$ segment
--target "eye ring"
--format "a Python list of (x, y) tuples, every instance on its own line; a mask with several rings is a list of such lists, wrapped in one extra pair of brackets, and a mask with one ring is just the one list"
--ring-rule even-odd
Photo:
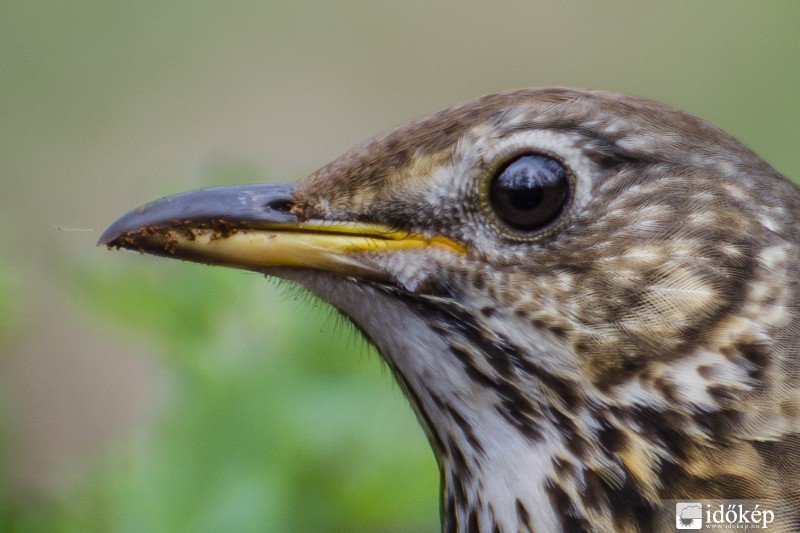
[(560, 157), (544, 151), (527, 149), (514, 151), (503, 155), (487, 166), (480, 181), (480, 199), (484, 212), (495, 227), (504, 235), (518, 241), (534, 241), (550, 235), (563, 226), (571, 209), (575, 193), (576, 178), (570, 168)]

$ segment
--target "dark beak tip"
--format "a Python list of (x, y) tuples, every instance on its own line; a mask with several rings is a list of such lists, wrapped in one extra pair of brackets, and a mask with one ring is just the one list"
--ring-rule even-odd
[(277, 223), (297, 222), (297, 217), (289, 212), (286, 206), (292, 205), (292, 197), (295, 187), (293, 183), (273, 183), (219, 187), (178, 194), (162, 198), (133, 209), (108, 226), (97, 241), (97, 245), (109, 248), (132, 248), (137, 236), (150, 229), (154, 231), (179, 225), (190, 228), (194, 225), (213, 224), (225, 221), (234, 221), (238, 225), (255, 227)]
[(122, 235), (118, 227), (118, 223), (121, 219), (113, 223), (105, 229), (99, 238), (97, 242), (97, 246), (105, 246), (109, 248), (109, 249), (114, 247), (114, 242)]
[(97, 242), (97, 246), (104, 246), (110, 249), (117, 248), (125, 248), (124, 243), (126, 237), (131, 237), (136, 233), (140, 232), (149, 225), (143, 220), (141, 208), (138, 208), (127, 213), (115, 221), (104, 230)]
[(117, 248), (121, 247), (117, 244), (117, 240), (120, 236), (116, 231), (112, 232), (108, 230), (110, 229), (106, 229), (98, 240), (96, 244), (98, 246), (104, 246), (109, 249)]
[(117, 225), (117, 221), (105, 229), (99, 238), (96, 244), (98, 246), (104, 246), (110, 249), (115, 248), (119, 248), (118, 243), (117, 245), (118, 239), (124, 234), (119, 229)]

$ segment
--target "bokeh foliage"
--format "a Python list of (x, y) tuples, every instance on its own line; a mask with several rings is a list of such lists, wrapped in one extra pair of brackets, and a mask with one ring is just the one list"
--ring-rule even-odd
[(438, 527), (438, 477), (436, 465), (411, 410), (381, 361), (342, 317), (298, 289), (265, 280), (261, 275), (137, 257), (128, 267), (94, 267), (73, 272), (75, 288), (86, 306), (111, 329), (128, 336), (131, 328), (154, 342), (168, 373), (166, 407), (151, 427), (118, 448), (61, 501), (35, 504), (7, 503), (5, 525), (13, 531), (115, 531), (122, 532), (237, 531), (386, 531), (388, 522), (395, 531), (435, 531)]
[[(12, 329), (12, 325), (16, 320), (14, 312), (14, 303), (17, 290), (16, 277), (13, 267), (6, 257), (0, 257), (0, 347), (7, 343)], [(7, 472), (8, 468), (6, 448), (8, 444), (8, 435), (7, 408), (4, 402), (0, 402), (0, 531), (3, 525), (10, 522), (11, 507), (2, 503), (9, 501), (13, 490), (9, 483)], [(9, 249), (5, 232), (0, 232), (0, 249)]]

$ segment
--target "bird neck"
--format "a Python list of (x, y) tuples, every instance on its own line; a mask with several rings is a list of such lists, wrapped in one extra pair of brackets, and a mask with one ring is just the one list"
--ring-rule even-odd
[(557, 439), (548, 437), (537, 443), (532, 443), (504, 427), (497, 427), (497, 432), (480, 443), (459, 442), (454, 434), (448, 435), (440, 460), (443, 472), (442, 487), (442, 531), (497, 531), (502, 532), (562, 530), (568, 517), (559, 515), (557, 505), (567, 496), (559, 483), (554, 481), (556, 465), (560, 464), (558, 458), (568, 453)]
[(377, 347), (409, 399), (435, 451), (442, 475), (442, 525), (444, 531), (534, 531), (542, 531), (621, 530), (617, 524), (630, 523), (651, 511), (659, 480), (653, 472), (664, 452), (657, 442), (678, 443), (675, 428), (684, 421), (670, 421), (648, 441), (626, 430), (633, 424), (646, 425), (660, 418), (660, 413), (640, 412), (636, 420), (627, 420), (593, 393), (587, 383), (573, 381), (582, 374), (569, 364), (571, 358), (557, 336), (543, 335), (523, 323), (513, 310), (496, 310), (487, 317), (478, 305), (467, 310), (456, 298), (425, 296), (398, 291), (384, 285), (350, 284), (315, 274), (291, 271), (281, 274), (288, 279), (295, 279), (345, 313)]
[[(633, 524), (633, 517), (648, 516), (648, 524), (657, 525), (654, 508), (659, 480), (652, 473), (653, 459), (663, 454), (657, 441), (667, 433), (656, 433), (653, 441), (642, 439), (625, 430), (632, 422), (621, 418), (586, 384), (575, 381), (582, 374), (568, 365), (565, 347), (552, 338), (524, 329), (514, 313), (498, 310), (489, 318), (461, 307), (453, 299), (409, 298), (397, 307), (398, 295), (393, 293), (390, 305), (359, 324), (377, 345), (412, 404), (437, 456), (442, 474), (442, 527), (445, 532), (498, 531), (620, 531), (619, 524)], [(380, 305), (385, 296), (376, 292), (370, 302)]]
[[(588, 526), (567, 509), (578, 498), (580, 475), (566, 476), (594, 451), (582, 435), (591, 433), (591, 413), (586, 406), (578, 407), (574, 383), (567, 383), (522, 359), (519, 347), (500, 338), (498, 333), (450, 300), (423, 299), (407, 299), (407, 307), (392, 306), (361, 324), (367, 334), (373, 338), (411, 402), (435, 452), (442, 474), (442, 531), (533, 531), (535, 522), (539, 531), (567, 530), (571, 526)], [(524, 373), (548, 382), (547, 386), (534, 380), (525, 382), (525, 387), (515, 387), (513, 377)], [(401, 332), (396, 324), (404, 324)]]

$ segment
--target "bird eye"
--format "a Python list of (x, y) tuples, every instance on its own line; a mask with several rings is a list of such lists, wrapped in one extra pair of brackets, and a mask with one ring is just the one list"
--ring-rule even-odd
[(517, 158), (500, 168), (489, 185), (488, 196), (489, 204), (495, 215), (504, 223), (513, 229), (528, 232), (540, 229), (554, 221), (563, 210), (570, 196), (570, 183), (568, 172), (560, 162), (550, 157), (542, 155), (526, 154)]

